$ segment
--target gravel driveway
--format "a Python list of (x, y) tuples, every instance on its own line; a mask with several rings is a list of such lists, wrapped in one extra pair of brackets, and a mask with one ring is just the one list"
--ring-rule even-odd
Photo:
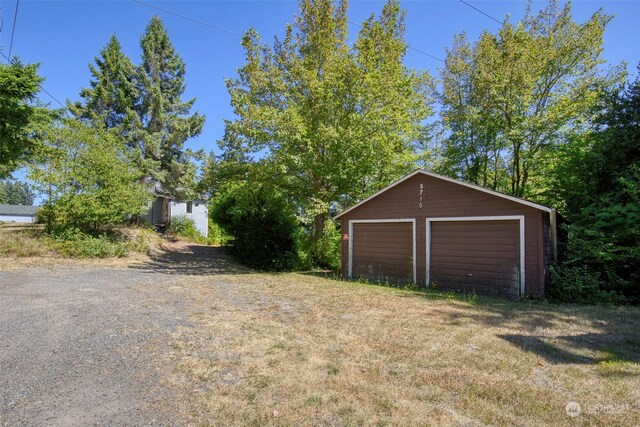
[(0, 260), (0, 426), (181, 425), (183, 419), (172, 404), (172, 390), (161, 382), (165, 370), (171, 368), (160, 362), (169, 349), (172, 334), (178, 326), (187, 324), (188, 306), (169, 289), (178, 276), (216, 273), (216, 265), (222, 270), (233, 264), (226, 256), (210, 252), (216, 248), (184, 246), (181, 251), (133, 267), (78, 267), (68, 263), (50, 268), (31, 268), (2, 271), (2, 265), (8, 260)]

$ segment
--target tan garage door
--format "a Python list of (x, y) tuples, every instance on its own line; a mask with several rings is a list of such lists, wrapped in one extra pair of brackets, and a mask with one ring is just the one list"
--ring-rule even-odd
[(517, 297), (519, 293), (520, 267), (519, 221), (498, 220), (496, 221), (473, 221), (431, 222), (430, 279), (431, 284), (439, 289), (458, 290), (482, 294)]
[(396, 283), (401, 282), (413, 282), (414, 277), (413, 256), (413, 223), (407, 222), (399, 223), (354, 223), (352, 231), (352, 278), (358, 278), (363, 277), (373, 281)]

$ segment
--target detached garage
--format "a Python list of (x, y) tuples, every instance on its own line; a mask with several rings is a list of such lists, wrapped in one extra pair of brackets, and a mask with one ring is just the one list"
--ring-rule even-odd
[(445, 290), (455, 290), (514, 298), (526, 295), (544, 296), (548, 278), (548, 266), (556, 256), (556, 213), (553, 209), (525, 200), (422, 170), (417, 170), (336, 216), (342, 222), (342, 275), (382, 282), (423, 284)]

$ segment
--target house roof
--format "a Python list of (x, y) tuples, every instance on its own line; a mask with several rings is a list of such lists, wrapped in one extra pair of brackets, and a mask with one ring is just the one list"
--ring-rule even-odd
[(30, 216), (34, 216), (37, 212), (39, 208), (38, 206), (24, 205), (16, 205), (0, 204), (0, 215)]
[(459, 185), (483, 192), (521, 204), (547, 212), (552, 212), (551, 208), (520, 198), (508, 195), (479, 186), (458, 180), (421, 169), (418, 169), (395, 182), (356, 204), (346, 209), (334, 217), (334, 219), (338, 219), (342, 216), (399, 184), (412, 177), (418, 174), (422, 174), (427, 176), (446, 181)]

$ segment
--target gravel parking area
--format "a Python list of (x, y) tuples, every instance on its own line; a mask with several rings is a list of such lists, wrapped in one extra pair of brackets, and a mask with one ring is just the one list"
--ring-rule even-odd
[[(171, 291), (172, 283), (179, 277), (199, 273), (198, 266), (226, 265), (227, 258), (213, 248), (183, 245), (177, 251), (168, 253), (162, 258), (127, 266), (116, 267), (64, 261), (50, 267), (34, 267), (42, 263), (34, 260), (31, 268), (20, 259), (21, 268), (15, 269), (15, 263), (8, 259), (0, 259), (0, 426), (181, 425), (184, 419), (175, 406), (171, 388), (161, 383), (170, 367), (163, 366), (163, 355), (170, 351), (171, 335), (177, 328), (188, 324), (184, 302)], [(50, 259), (42, 264), (52, 264)]]

